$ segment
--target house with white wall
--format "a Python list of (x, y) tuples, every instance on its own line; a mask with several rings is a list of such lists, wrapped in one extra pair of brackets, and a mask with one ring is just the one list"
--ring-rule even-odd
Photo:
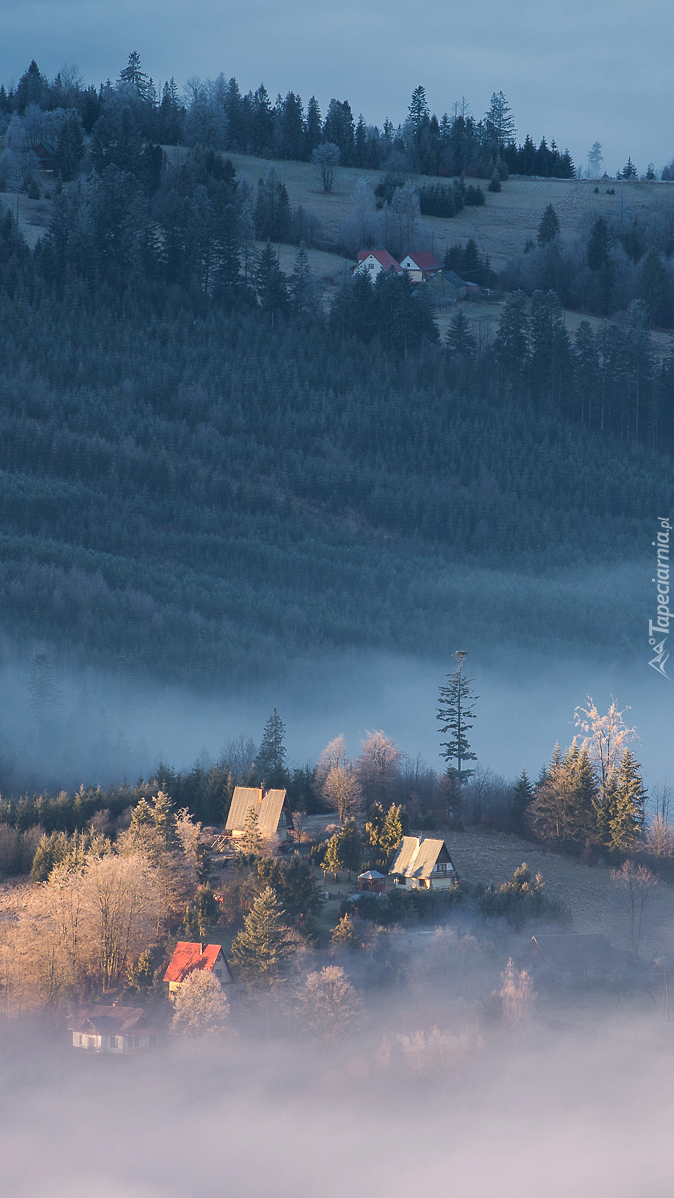
[(158, 1030), (143, 1008), (124, 1007), (114, 1003), (107, 1006), (97, 1004), (80, 1009), (67, 1026), (71, 1033), (73, 1047), (90, 1053), (121, 1055), (135, 1055), (156, 1047)]
[(178, 941), (163, 978), (168, 985), (169, 998), (173, 998), (180, 987), (193, 972), (200, 971), (210, 972), (222, 986), (233, 983), (233, 979), (224, 955), (221, 945)]
[(407, 254), (400, 263), (401, 268), (407, 272), (412, 282), (424, 282), (436, 276), (441, 270), (441, 265), (431, 251), (414, 251)]
[(361, 250), (358, 255), (358, 261), (353, 270), (353, 274), (360, 273), (367, 274), (373, 282), (382, 271), (393, 271), (400, 274), (402, 268), (395, 258), (386, 250), (380, 249), (378, 250)]
[(389, 873), (395, 887), (405, 887), (411, 889), (449, 889), (458, 883), (459, 878), (444, 840), (424, 837), (404, 836), (399, 846)]

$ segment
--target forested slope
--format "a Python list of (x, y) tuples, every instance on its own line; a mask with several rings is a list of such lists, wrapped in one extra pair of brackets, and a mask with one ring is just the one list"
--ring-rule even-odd
[(482, 638), (533, 640), (551, 630), (566, 643), (617, 643), (616, 609), (590, 611), (568, 571), (632, 561), (649, 550), (652, 515), (671, 500), (674, 475), (670, 459), (585, 431), (476, 386), (463, 387), (443, 351), (432, 347), (408, 361), (395, 360), (375, 341), (366, 346), (313, 326), (282, 325), (273, 330), (258, 314), (156, 315), (127, 306), (107, 307), (75, 292), (62, 301), (3, 297), (0, 318), (0, 483), (2, 625), (12, 635), (50, 640), (69, 656), (124, 661), (174, 675), (221, 682), (224, 674), (271, 670), (292, 655), (351, 644), (430, 652), (445, 645), (449, 631), (469, 627)]

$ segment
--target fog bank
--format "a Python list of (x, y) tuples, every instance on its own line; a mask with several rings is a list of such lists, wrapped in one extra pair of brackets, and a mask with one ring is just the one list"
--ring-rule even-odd
[[(377, 653), (331, 655), (263, 684), (223, 688), (220, 694), (203, 695), (185, 687), (91, 669), (68, 673), (54, 669), (55, 697), (51, 703), (49, 736), (37, 727), (35, 710), (30, 705), (30, 660), (16, 657), (0, 670), (0, 700), (4, 714), (0, 753), (4, 766), (4, 790), (10, 770), (54, 786), (73, 786), (147, 776), (160, 760), (178, 768), (189, 768), (199, 756), (205, 765), (218, 757), (226, 740), (243, 733), (259, 740), (265, 720), (275, 706), (286, 723), (288, 758), (297, 764), (316, 759), (327, 742), (341, 732), (354, 754), (367, 729), (384, 728), (412, 757), (420, 752), (430, 765), (440, 767), (435, 716), (438, 688), (453, 665), (452, 657), (434, 662)], [(636, 749), (650, 785), (672, 772), (671, 750), (674, 695), (671, 682), (648, 667), (646, 651), (641, 662), (602, 665), (584, 659), (502, 652), (496, 661), (488, 650), (475, 647), (466, 661), (479, 699), (471, 741), (482, 765), (512, 778), (524, 767), (534, 776), (558, 739), (564, 748), (574, 736), (573, 711), (590, 694), (603, 709), (613, 694), (621, 707), (632, 707), (627, 718), (641, 736)]]
[(474, 1198), (518, 1198), (524, 1190), (551, 1198), (648, 1195), (662, 1198), (671, 1191), (671, 1109), (673, 1097), (672, 1025), (631, 1015), (552, 1027), (535, 1024), (519, 1033), (503, 1032), (472, 1040), (467, 1052), (450, 1055), (442, 1069), (427, 1075), (377, 1057), (376, 1035), (355, 1040), (333, 1054), (307, 1044), (306, 1040), (208, 1041), (177, 1045), (149, 1060), (73, 1059), (77, 1055), (44, 1042), (2, 1056), (3, 1193), (8, 1198), (32, 1198), (44, 1192), (59, 1198), (218, 1198), (227, 1193), (242, 1198), (337, 1198), (348, 1192), (369, 1193), (392, 1187), (401, 1192), (465, 1193)]

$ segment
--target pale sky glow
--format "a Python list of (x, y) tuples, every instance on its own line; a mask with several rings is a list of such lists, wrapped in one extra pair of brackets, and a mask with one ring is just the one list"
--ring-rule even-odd
[(674, 157), (674, 132), (671, 128), (674, 75), (671, 64), (674, 12), (671, 0), (572, 0), (561, 6), (546, 0), (475, 0), (469, 5), (457, 0), (334, 0), (328, 5), (311, 0), (250, 0), (244, 5), (227, 0), (115, 0), (0, 0), (0, 77), (6, 84), (19, 78), (33, 56), (50, 77), (66, 61), (77, 64), (88, 83), (116, 77), (131, 49), (139, 49), (146, 70), (159, 82), (173, 74), (181, 86), (189, 76), (235, 75), (243, 92), (264, 81), (272, 97), (293, 88), (306, 100), (315, 93), (324, 112), (330, 97), (345, 98), (372, 123), (403, 119), (413, 86), (424, 83), (432, 109), (440, 115), (465, 94), (477, 116), (483, 114), (493, 90), (503, 89), (515, 114), (519, 136), (554, 137), (581, 163), (595, 138), (605, 145), (605, 168), (612, 174), (631, 156), (641, 172), (651, 160), (659, 167)]

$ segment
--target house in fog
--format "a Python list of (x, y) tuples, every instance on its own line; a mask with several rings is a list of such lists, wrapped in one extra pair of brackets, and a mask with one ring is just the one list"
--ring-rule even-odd
[(400, 263), (401, 269), (406, 270), (412, 282), (425, 282), (429, 279), (434, 278), (441, 270), (441, 265), (431, 251), (414, 251), (407, 254)]
[(392, 271), (399, 274), (403, 268), (387, 250), (380, 250), (361, 250), (358, 255), (357, 265), (353, 269), (353, 274), (361, 273), (369, 276), (373, 282), (382, 271)]
[(410, 889), (449, 889), (458, 882), (459, 878), (444, 840), (410, 836), (404, 836), (399, 846), (394, 860), (390, 868), (389, 874), (395, 887), (406, 887)]
[(212, 974), (223, 986), (234, 982), (225, 958), (221, 945), (179, 941), (176, 945), (163, 979), (168, 985), (169, 998), (173, 998), (180, 987), (194, 971), (204, 971)]
[(598, 976), (615, 965), (618, 956), (605, 935), (597, 933), (566, 933), (537, 934), (532, 936), (529, 947), (533, 965), (556, 973), (560, 972), (586, 976)]
[(156, 1047), (157, 1029), (143, 1008), (127, 1007), (114, 1003), (109, 1006), (97, 1005), (81, 1008), (67, 1026), (71, 1033), (73, 1047), (91, 1053), (107, 1053), (117, 1055), (135, 1055)]
[(243, 834), (248, 813), (251, 808), (257, 811), (259, 833), (266, 839), (277, 837), (281, 840), (287, 840), (290, 833), (295, 832), (286, 789), (269, 789), (237, 786), (234, 791), (225, 827), (226, 835), (235, 838)]

